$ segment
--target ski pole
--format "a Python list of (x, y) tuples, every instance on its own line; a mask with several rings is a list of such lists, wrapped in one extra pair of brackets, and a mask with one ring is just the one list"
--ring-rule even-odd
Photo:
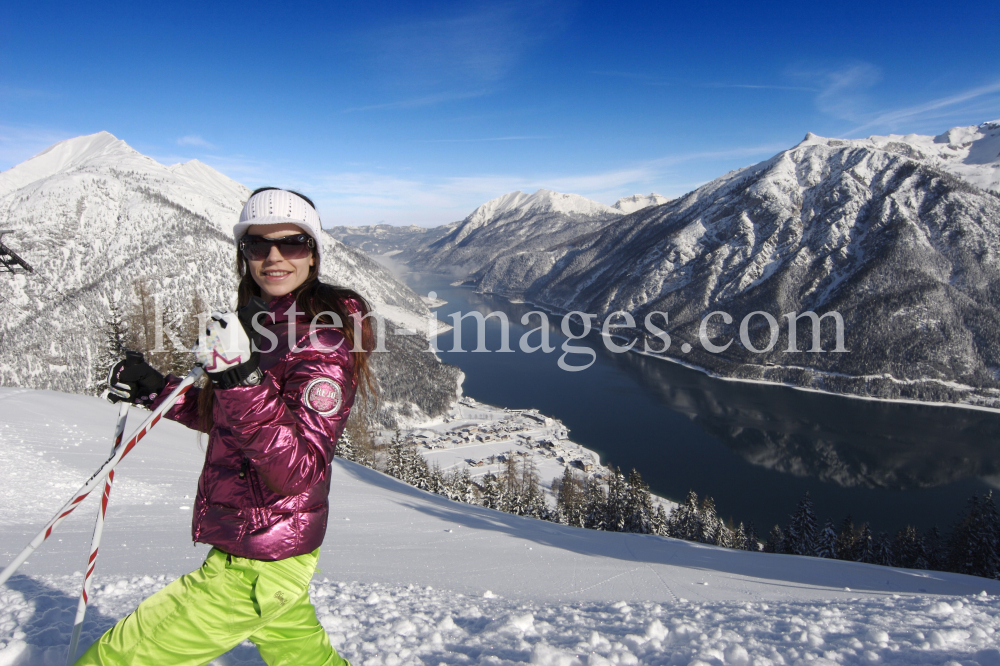
[(160, 420), (163, 414), (173, 406), (177, 399), (187, 392), (204, 371), (200, 366), (196, 366), (191, 371), (157, 409), (153, 411), (135, 432), (125, 445), (121, 446), (87, 481), (20, 553), (0, 574), (0, 585), (4, 584), (26, 559), (50, 536), (52, 532), (94, 489), (98, 487), (107, 475)]
[[(110, 470), (106, 479), (102, 499), (98, 512), (90, 548), (90, 553), (73, 628), (67, 660), (67, 666), (71, 666), (74, 661), (85, 616), (92, 583), (91, 577), (96, 567), (96, 560), (104, 526), (106, 512), (109, 501), (111, 489), (114, 477), (114, 470)], [(111, 455), (115, 453), (121, 444), (129, 408), (129, 402), (121, 401), (119, 405), (119, 412), (114, 435)]]

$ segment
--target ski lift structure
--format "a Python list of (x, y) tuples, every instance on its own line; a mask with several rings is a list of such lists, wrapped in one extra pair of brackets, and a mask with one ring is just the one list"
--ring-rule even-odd
[(34, 272), (34, 268), (22, 258), (12, 249), (3, 243), (3, 236), (12, 232), (14, 230), (0, 230), (0, 273), (22, 274)]

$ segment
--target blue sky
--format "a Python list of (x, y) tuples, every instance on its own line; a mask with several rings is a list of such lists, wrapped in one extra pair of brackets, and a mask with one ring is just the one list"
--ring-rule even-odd
[(197, 158), (251, 187), (270, 184), (301, 189), (316, 200), (325, 225), (387, 223), (432, 226), (462, 218), (480, 203), (513, 190), (532, 191), (540, 187), (582, 194), (607, 203), (637, 192), (677, 196), (729, 170), (757, 162), (800, 141), (807, 131), (826, 136), (858, 137), (890, 133), (931, 134), (1000, 117), (1000, 24), (987, 3), (672, 3), (542, 2), (504, 3), (390, 2), (376, 3), (56, 3), (7, 3), (0, 26), (0, 169), (7, 169), (61, 139), (106, 130), (165, 164)]

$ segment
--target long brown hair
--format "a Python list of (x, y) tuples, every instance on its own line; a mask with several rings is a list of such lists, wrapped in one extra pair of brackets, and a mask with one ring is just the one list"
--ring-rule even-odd
[[(320, 313), (333, 312), (339, 317), (340, 323), (337, 328), (344, 336), (353, 359), (352, 376), (356, 387), (355, 402), (364, 401), (366, 409), (373, 409), (378, 399), (378, 386), (369, 361), (369, 354), (374, 348), (375, 337), (370, 318), (363, 318), (372, 310), (364, 297), (350, 288), (329, 285), (319, 280), (320, 262), (318, 250), (313, 248), (314, 260), (305, 281), (293, 291), (297, 307), (311, 322), (319, 315), (319, 322), (331, 327), (336, 323), (328, 315)], [(253, 296), (261, 297), (260, 287), (253, 278), (246, 259), (237, 249), (236, 272), (240, 280), (238, 287), (237, 309), (247, 305)], [(198, 397), (198, 413), (204, 432), (210, 432), (213, 424), (214, 384), (209, 380)], [(361, 341), (356, 340), (354, 317), (361, 317)], [(261, 188), (252, 194), (265, 190), (274, 188)], [(312, 204), (310, 200), (303, 196), (305, 200)]]

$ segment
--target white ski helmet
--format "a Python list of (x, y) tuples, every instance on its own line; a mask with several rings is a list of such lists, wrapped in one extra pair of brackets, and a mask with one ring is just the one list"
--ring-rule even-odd
[(269, 189), (257, 193), (250, 197), (243, 207), (238, 223), (233, 228), (234, 240), (238, 248), (240, 239), (247, 233), (247, 229), (252, 226), (291, 223), (298, 226), (315, 240), (317, 257), (321, 265), (322, 251), (322, 231), (321, 222), (317, 212), (304, 198), (292, 192), (278, 189)]

